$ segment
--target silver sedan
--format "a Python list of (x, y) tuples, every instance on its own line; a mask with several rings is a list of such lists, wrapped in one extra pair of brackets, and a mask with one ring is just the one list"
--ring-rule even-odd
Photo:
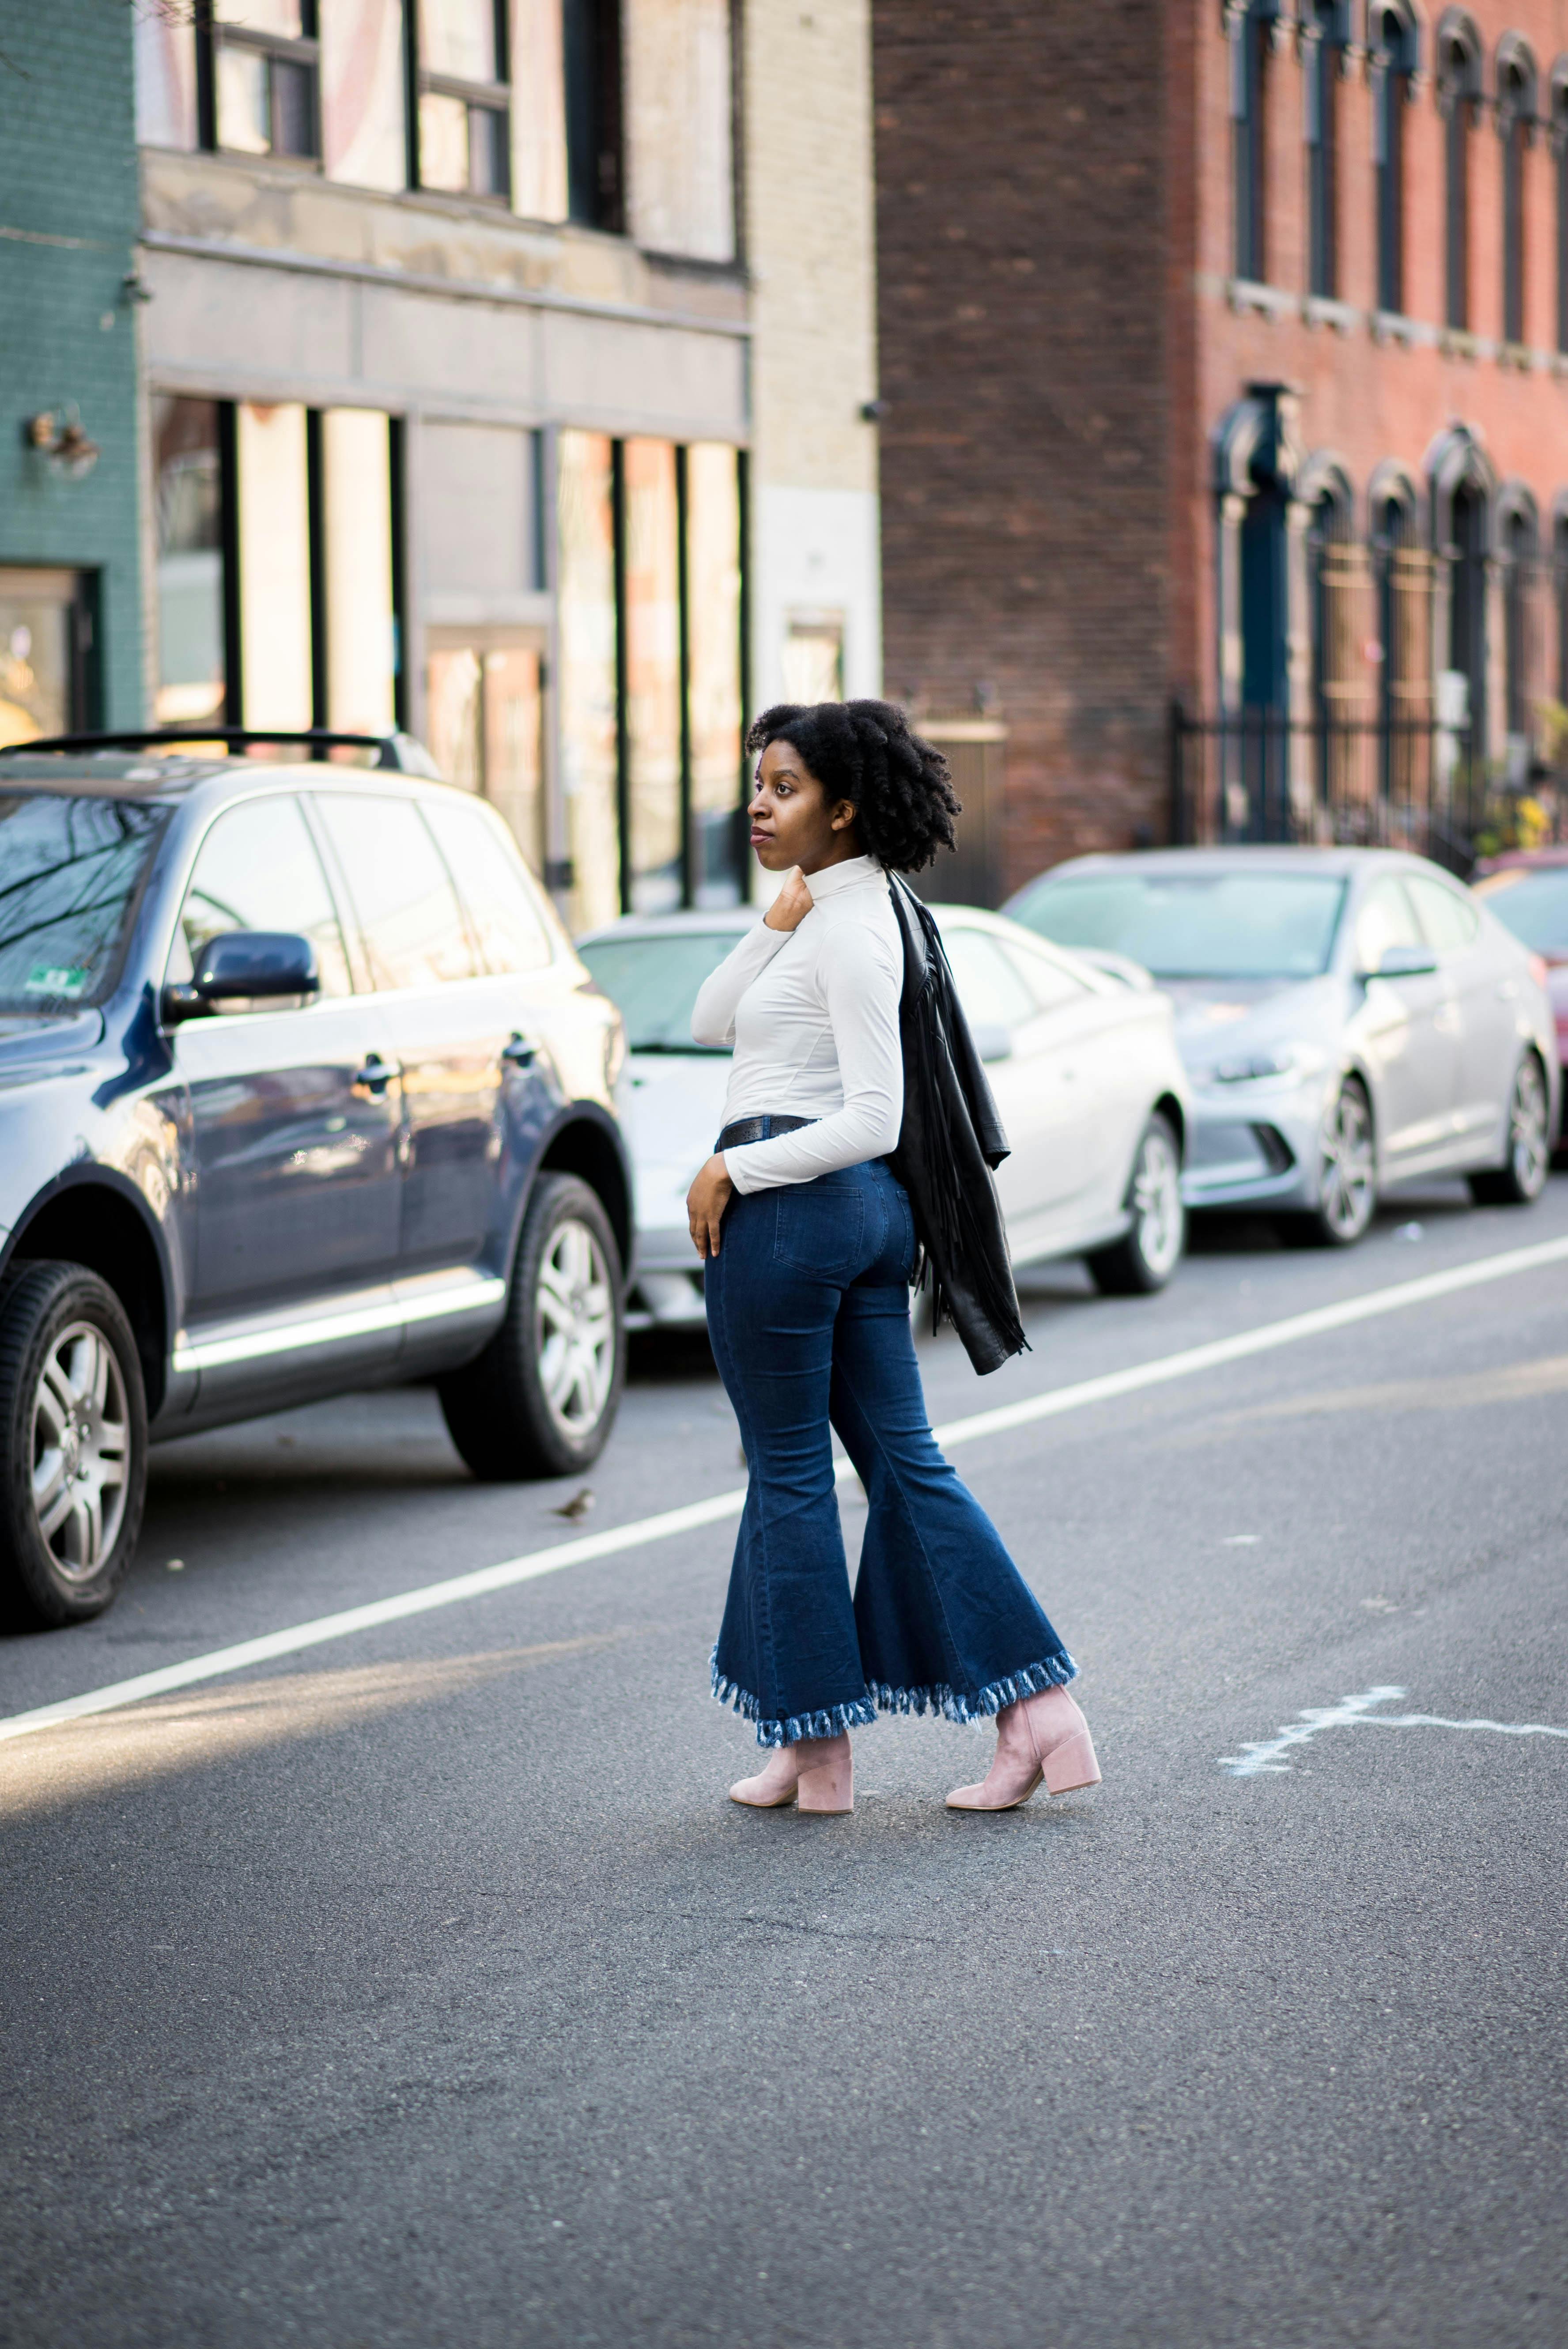
[[(1186, 1232), (1180, 1182), (1189, 1103), (1169, 999), (1125, 960), (1065, 954), (998, 916), (977, 908), (934, 906), (957, 987), (1013, 1149), (996, 1178), (1015, 1264), (1081, 1255), (1102, 1291), (1145, 1294), (1163, 1286), (1179, 1264)], [(687, 1233), (685, 1195), (721, 1123), (730, 1053), (691, 1041), (691, 1007), (700, 983), (760, 914), (757, 907), (624, 918), (576, 941), (583, 959), (625, 1018), (629, 1048), (623, 1112), (637, 1180), (637, 1268), (630, 1327), (702, 1319), (701, 1274)]]
[(1367, 1231), (1383, 1187), (1420, 1176), (1464, 1174), (1478, 1202), (1529, 1204), (1544, 1187), (1561, 1084), (1552, 1013), (1539, 964), (1472, 894), (1425, 859), (1387, 851), (1264, 847), (1079, 857), (1019, 891), (1006, 908), (1014, 919), (1066, 947), (1115, 951), (1140, 961), (1177, 1003), (1179, 1040), (1195, 1097), (1183, 1191), (1191, 1208), (1262, 1205), (1283, 1211), (1295, 1229), (1330, 1244), (1350, 1245)]

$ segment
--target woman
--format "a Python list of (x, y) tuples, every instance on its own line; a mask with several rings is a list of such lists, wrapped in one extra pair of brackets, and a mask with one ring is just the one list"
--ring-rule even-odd
[[(1027, 1799), (1043, 1777), (1053, 1794), (1099, 1782), (1089, 1730), (1066, 1687), (1078, 1670), (982, 1511), (932, 1439), (910, 1328), (909, 1295), (916, 1243), (907, 1195), (885, 1161), (899, 1140), (903, 1093), (899, 1014), (904, 960), (887, 873), (920, 869), (953, 843), (956, 806), (941, 754), (909, 732), (902, 711), (878, 701), (770, 709), (748, 730), (747, 749), (759, 753), (750, 838), (761, 866), (785, 877), (768, 915), (702, 986), (693, 1014), (695, 1041), (735, 1047), (723, 1132), (687, 1195), (691, 1237), (706, 1260), (707, 1312), (717, 1362), (738, 1421), (751, 1475), (712, 1673), (713, 1692), (755, 1722), (768, 1766), (729, 1790), (738, 1803), (832, 1813), (853, 1808), (850, 1729), (872, 1723), (879, 1709), (997, 1721), (996, 1754), (985, 1781), (946, 1797), (955, 1810), (1002, 1810)], [(852, 1605), (836, 1497), (830, 1423), (839, 1433), (868, 1495), (869, 1512)]]

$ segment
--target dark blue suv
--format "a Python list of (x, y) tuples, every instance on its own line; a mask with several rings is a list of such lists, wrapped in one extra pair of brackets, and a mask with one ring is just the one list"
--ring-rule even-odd
[(130, 1561), (139, 1527), (150, 1442), (370, 1384), (434, 1377), (453, 1441), (474, 1474), (491, 1480), (571, 1473), (597, 1456), (612, 1426), (624, 1377), (623, 1299), (633, 1229), (631, 1178), (614, 1108), (624, 1037), (497, 815), (464, 792), (420, 777), (418, 746), (397, 736), (371, 749), (375, 768), (254, 753), (27, 745), (0, 757), (0, 1592), (12, 1613), (58, 1626), (101, 1611)]

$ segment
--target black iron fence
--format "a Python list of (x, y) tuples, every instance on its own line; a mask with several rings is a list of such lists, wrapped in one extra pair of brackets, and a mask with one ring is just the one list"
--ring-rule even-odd
[(1561, 837), (1568, 810), (1568, 781), (1535, 764), (1529, 776), (1501, 777), (1473, 753), (1470, 728), (1430, 719), (1296, 719), (1271, 709), (1248, 709), (1219, 718), (1193, 718), (1177, 704), (1171, 714), (1171, 841), (1184, 845), (1270, 843), (1395, 846), (1426, 855), (1464, 875), (1479, 857), (1504, 847)]

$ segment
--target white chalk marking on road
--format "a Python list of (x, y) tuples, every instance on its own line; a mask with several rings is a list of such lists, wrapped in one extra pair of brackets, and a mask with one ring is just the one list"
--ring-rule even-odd
[(1532, 1723), (1506, 1723), (1485, 1718), (1453, 1719), (1422, 1713), (1399, 1714), (1372, 1713), (1371, 1707), (1404, 1699), (1408, 1692), (1397, 1686), (1379, 1686), (1357, 1695), (1346, 1695), (1336, 1706), (1303, 1709), (1295, 1722), (1281, 1729), (1273, 1739), (1243, 1743), (1240, 1755), (1220, 1758), (1219, 1766), (1238, 1777), (1290, 1771), (1292, 1764), (1279, 1756), (1332, 1729), (1354, 1726), (1372, 1726), (1394, 1728), (1437, 1727), (1460, 1731), (1488, 1732), (1511, 1736), (1541, 1736), (1568, 1740), (1568, 1728)]
[[(747, 1495), (742, 1488), (244, 1641), (0, 1720), (0, 1742), (139, 1702), (377, 1627), (491, 1594), (574, 1566), (625, 1552), (739, 1516)], [(1482, 1258), (1295, 1315), (1245, 1331), (948, 1423), (934, 1430), (937, 1441), (945, 1450), (1171, 1381), (1516, 1275), (1568, 1261), (1568, 1236)], [(834, 1471), (840, 1487), (854, 1485), (855, 1470), (846, 1458)]]

